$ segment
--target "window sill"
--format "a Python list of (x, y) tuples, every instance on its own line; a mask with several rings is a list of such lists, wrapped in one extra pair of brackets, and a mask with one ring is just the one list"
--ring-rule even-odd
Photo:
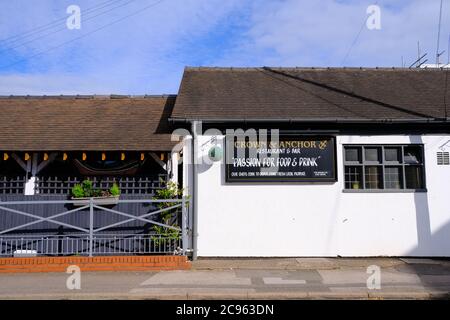
[(428, 189), (343, 189), (342, 192), (345, 193), (426, 193)]

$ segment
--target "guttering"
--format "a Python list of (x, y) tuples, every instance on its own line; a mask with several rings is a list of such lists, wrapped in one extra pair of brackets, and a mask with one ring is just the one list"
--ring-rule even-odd
[(280, 123), (327, 123), (350, 124), (365, 124), (369, 123), (386, 124), (394, 123), (392, 124), (423, 123), (441, 123), (439, 124), (449, 123), (450, 118), (438, 118), (416, 119), (354, 119), (348, 118), (344, 119), (330, 118), (281, 118), (275, 119), (259, 118), (261, 119), (253, 118), (237, 118), (233, 119), (227, 118), (215, 118), (211, 119), (199, 118), (195, 119), (183, 118), (169, 118), (169, 121), (173, 123), (191, 123), (198, 121), (204, 123), (273, 123), (271, 124)]

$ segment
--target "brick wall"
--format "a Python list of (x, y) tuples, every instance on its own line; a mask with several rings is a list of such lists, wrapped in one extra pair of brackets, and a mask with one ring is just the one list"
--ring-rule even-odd
[(174, 270), (183, 270), (190, 269), (191, 265), (186, 256), (108, 256), (106, 257), (45, 257), (23, 258), (0, 258), (0, 273), (46, 272), (66, 272), (68, 266), (73, 265), (80, 267), (81, 271), (147, 271)]

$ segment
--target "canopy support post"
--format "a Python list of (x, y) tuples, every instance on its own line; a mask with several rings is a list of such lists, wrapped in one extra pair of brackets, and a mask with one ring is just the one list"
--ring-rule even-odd
[(27, 181), (26, 179), (24, 194), (27, 195), (33, 195), (35, 194), (36, 184), (35, 186), (36, 179), (35, 175), (37, 164), (37, 158), (38, 154), (34, 152), (31, 156), (31, 158), (27, 160), (27, 171), (26, 169), (27, 175), (26, 173)]
[(11, 156), (25, 172), (26, 180), (24, 190), (24, 195), (35, 195), (37, 191), (36, 188), (36, 182), (37, 184), (36, 178), (37, 174), (43, 169), (50, 163), (56, 159), (57, 153), (53, 153), (49, 156), (48, 160), (45, 160), (40, 163), (38, 163), (39, 154), (35, 151), (31, 156), (26, 162), (21, 159), (15, 152)]

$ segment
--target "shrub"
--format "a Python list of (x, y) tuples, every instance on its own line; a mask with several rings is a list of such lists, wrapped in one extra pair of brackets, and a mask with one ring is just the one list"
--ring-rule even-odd
[(89, 180), (84, 180), (81, 184), (77, 184), (72, 188), (71, 192), (73, 197), (76, 198), (80, 198), (84, 197), (89, 198), (89, 197), (110, 196), (119, 196), (120, 194), (120, 190), (117, 184), (115, 182), (113, 185), (109, 190), (105, 190), (103, 191), (99, 189), (95, 189), (93, 186), (93, 182)]
[(120, 195), (120, 191), (119, 187), (115, 182), (111, 187), (109, 191), (112, 196), (118, 196)]
[[(182, 197), (183, 195), (183, 189), (178, 187), (178, 184), (172, 181), (170, 181), (166, 183), (166, 188), (156, 190), (155, 195), (153, 198), (155, 200), (174, 199), (178, 199)], [(170, 207), (175, 205), (175, 203), (169, 202), (161, 202), (156, 204), (156, 206), (160, 209), (162, 209)], [(164, 221), (170, 218), (172, 214), (170, 211), (164, 211), (161, 215)]]
[[(183, 195), (183, 189), (179, 187), (177, 183), (170, 181), (166, 184), (166, 188), (160, 189), (155, 192), (154, 200), (175, 199), (180, 199)], [(180, 239), (180, 232), (176, 230), (162, 226), (154, 225), (151, 229), (158, 235), (162, 236), (162, 238), (176, 240)], [(173, 227), (180, 227), (175, 223), (171, 223), (172, 218), (178, 213), (178, 209), (171, 209), (173, 210), (168, 210), (161, 213), (162, 223), (169, 225)], [(170, 202), (161, 202), (155, 204), (159, 209), (163, 209), (171, 207), (177, 204), (176, 203)], [(152, 237), (152, 239), (156, 245), (160, 245), (164, 240), (156, 236)]]
[(72, 196), (76, 198), (80, 198), (84, 197), (84, 190), (81, 184), (76, 184), (72, 189)]
[(82, 182), (82, 186), (84, 193), (84, 197), (92, 197), (94, 193), (93, 182), (89, 180), (85, 180)]

